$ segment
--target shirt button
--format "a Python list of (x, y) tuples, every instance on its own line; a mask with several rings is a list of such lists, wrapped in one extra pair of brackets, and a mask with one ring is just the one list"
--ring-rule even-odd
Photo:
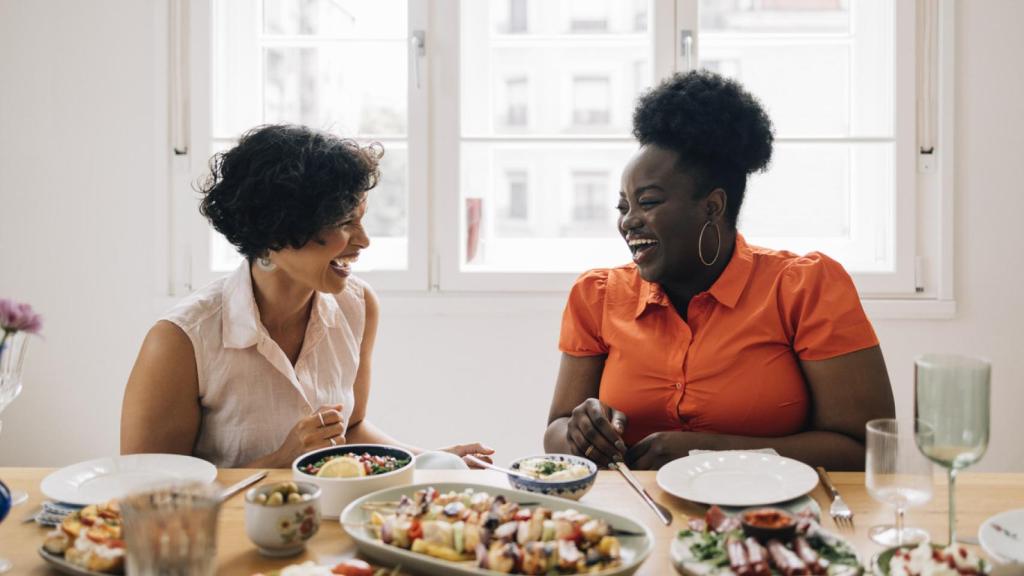
[(682, 388), (682, 384), (678, 382), (677, 381), (674, 385), (675, 389), (679, 390)]

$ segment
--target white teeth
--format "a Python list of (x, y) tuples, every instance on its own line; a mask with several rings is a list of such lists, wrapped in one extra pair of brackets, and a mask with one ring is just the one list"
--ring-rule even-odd
[(650, 239), (635, 239), (627, 241), (627, 243), (630, 248), (633, 248), (641, 246), (657, 244), (657, 241)]

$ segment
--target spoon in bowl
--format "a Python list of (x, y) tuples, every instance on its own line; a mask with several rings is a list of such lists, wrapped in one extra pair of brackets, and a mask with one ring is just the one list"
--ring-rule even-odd
[(473, 455), (467, 455), (463, 457), (478, 466), (509, 475), (535, 481), (538, 479), (531, 475), (502, 467), (489, 463)]

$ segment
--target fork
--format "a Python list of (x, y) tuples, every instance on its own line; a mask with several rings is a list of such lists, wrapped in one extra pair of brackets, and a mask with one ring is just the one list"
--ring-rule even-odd
[(853, 519), (854, 515), (852, 511), (849, 507), (843, 500), (838, 490), (833, 483), (827, 472), (824, 468), (819, 466), (816, 469), (825, 487), (831, 498), (831, 504), (829, 509), (829, 513), (836, 526), (842, 528), (854, 528)]

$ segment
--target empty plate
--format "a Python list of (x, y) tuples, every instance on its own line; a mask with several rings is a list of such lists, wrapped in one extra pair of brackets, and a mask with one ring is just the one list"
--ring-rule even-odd
[(727, 506), (751, 506), (771, 504), (798, 498), (812, 491), (818, 482), (818, 476), (810, 466), (793, 459), (769, 454), (741, 451), (723, 451), (692, 455), (672, 461), (661, 468), (656, 477), (658, 485), (666, 492), (683, 499), (700, 503)]
[(195, 482), (207, 484), (216, 480), (217, 468), (208, 462), (191, 456), (168, 454), (136, 454), (101, 458), (71, 465), (60, 469), (45, 477), (40, 486), (41, 491), (49, 498), (62, 502), (79, 505), (98, 504), (114, 498), (121, 498), (132, 492), (172, 482)]

